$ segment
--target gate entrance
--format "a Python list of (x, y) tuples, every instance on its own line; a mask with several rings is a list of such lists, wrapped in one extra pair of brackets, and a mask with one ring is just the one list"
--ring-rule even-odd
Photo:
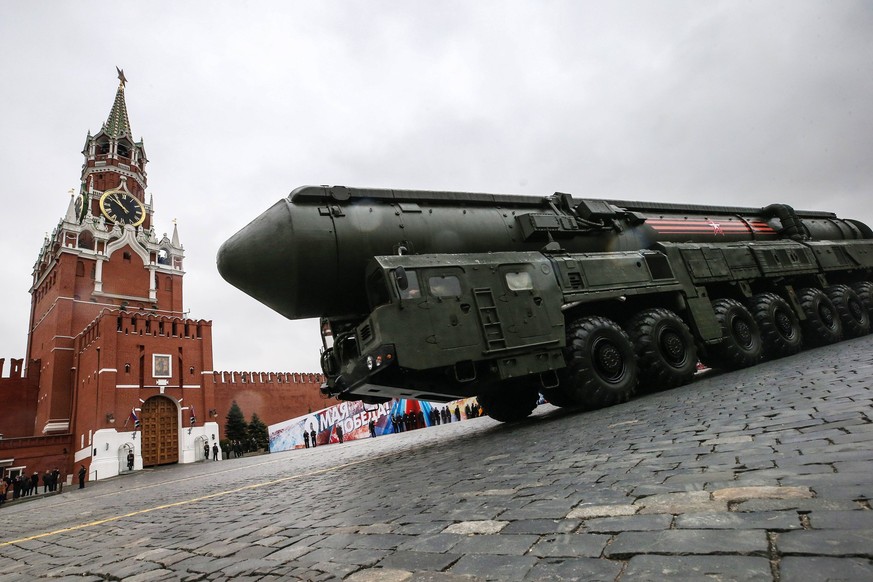
[(179, 459), (179, 419), (177, 406), (171, 399), (161, 396), (157, 396), (147, 399), (142, 408), (141, 420), (142, 450), (143, 466), (151, 466), (177, 463)]

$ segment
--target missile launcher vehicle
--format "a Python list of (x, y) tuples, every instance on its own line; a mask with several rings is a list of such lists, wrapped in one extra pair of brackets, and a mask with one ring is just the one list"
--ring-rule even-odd
[(532, 412), (541, 393), (556, 406), (593, 409), (624, 402), (636, 393), (674, 387), (690, 382), (700, 361), (713, 368), (736, 369), (870, 332), (873, 303), (873, 231), (864, 223), (825, 212), (797, 211), (784, 203), (755, 208), (575, 198), (562, 192), (540, 197), (510, 195), (304, 186), (275, 204), (224, 243), (217, 257), (219, 271), (227, 281), (289, 319), (321, 318), (323, 393), (340, 399), (379, 403), (395, 397), (443, 402), (475, 395), (487, 414), (503, 422), (522, 420)]

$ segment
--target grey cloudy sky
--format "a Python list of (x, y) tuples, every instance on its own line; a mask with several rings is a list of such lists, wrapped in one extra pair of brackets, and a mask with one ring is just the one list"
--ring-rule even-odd
[(223, 282), (215, 269), (215, 253), (223, 241), (296, 186), (307, 184), (474, 191), (545, 195), (561, 190), (578, 196), (759, 206), (779, 202), (873, 222), (873, 3), (862, 1), (699, 2), (427, 1), (197, 2), (2, 2), (0, 8), (0, 174), (3, 179), (0, 242), (4, 271), (0, 317), (0, 358), (25, 355), (31, 270), (46, 231), (50, 232), (67, 209), (70, 188), (78, 188), (86, 132), (97, 132), (110, 111), (117, 83), (114, 66), (123, 68), (129, 81), (125, 95), (134, 135), (144, 139), (157, 233), (170, 232), (175, 217), (186, 253), (185, 306), (192, 317), (212, 319), (216, 369), (317, 371), (319, 340), (316, 321), (289, 322)]

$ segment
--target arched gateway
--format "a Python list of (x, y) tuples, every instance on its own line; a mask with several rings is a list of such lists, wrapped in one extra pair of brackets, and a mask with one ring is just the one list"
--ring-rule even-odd
[(156, 396), (148, 399), (142, 406), (141, 423), (143, 466), (150, 466), (177, 463), (179, 459), (179, 414), (176, 402), (164, 396)]

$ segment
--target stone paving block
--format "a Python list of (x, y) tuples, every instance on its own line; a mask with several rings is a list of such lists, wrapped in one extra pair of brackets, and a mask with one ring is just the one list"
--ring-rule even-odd
[(859, 529), (857, 530), (822, 530), (787, 532), (776, 537), (776, 546), (778, 551), (785, 555), (854, 556), (858, 557), (873, 558), (873, 529)]
[(743, 487), (736, 487), (714, 490), (711, 493), (713, 499), (719, 501), (737, 502), (753, 499), (808, 499), (814, 496), (813, 492), (807, 487), (789, 487), (745, 486)]
[(624, 567), (622, 563), (603, 559), (579, 558), (560, 560), (543, 560), (537, 563), (528, 573), (524, 579), (526, 581), (550, 582), (613, 582)]
[(799, 516), (794, 512), (783, 511), (779, 512), (762, 512), (753, 514), (730, 512), (708, 513), (698, 513), (676, 516), (674, 521), (676, 529), (735, 529), (739, 530), (760, 529), (771, 531), (781, 531), (801, 529), (802, 525)]
[(401, 569), (381, 568), (372, 568), (355, 572), (346, 578), (346, 582), (406, 582), (413, 577), (412, 571), (406, 571)]
[(176, 572), (159, 568), (159, 569), (141, 573), (134, 576), (128, 576), (124, 578), (124, 582), (160, 582), (166, 580), (175, 580), (177, 576)]
[[(821, 485), (815, 485), (815, 489), (819, 497), (834, 500), (873, 500), (873, 482), (866, 484), (835, 486)], [(873, 473), (873, 468), (870, 472)]]
[(459, 554), (449, 553), (415, 552), (411, 551), (398, 551), (390, 554), (377, 564), (379, 567), (414, 571), (418, 570), (439, 571), (445, 570), (461, 557)]
[(605, 549), (604, 556), (610, 558), (628, 558), (640, 554), (685, 555), (716, 554), (766, 555), (768, 551), (768, 542), (764, 531), (751, 530), (745, 531), (719, 530), (667, 530), (648, 532), (623, 532)]
[(298, 546), (288, 546), (262, 557), (278, 563), (292, 562), (314, 550), (315, 548), (311, 546), (300, 545)]
[(720, 481), (730, 481), (734, 479), (734, 475), (733, 471), (715, 471), (711, 472), (707, 472), (680, 474), (669, 477), (663, 482), (666, 484), (706, 483)]
[(388, 550), (396, 548), (397, 546), (410, 540), (410, 536), (394, 534), (371, 534), (369, 535), (358, 535), (349, 547), (359, 549), (373, 549)]
[(459, 575), (441, 572), (415, 572), (408, 582), (479, 582), (485, 580), (484, 578), (470, 575)]
[(626, 531), (643, 531), (664, 530), (669, 529), (674, 518), (671, 514), (652, 514), (650, 515), (640, 515), (590, 519), (583, 522), (582, 529), (587, 532), (596, 533), (618, 533)]
[(258, 559), (242, 559), (222, 568), (221, 573), (226, 576), (231, 577), (235, 577), (241, 574), (260, 575), (266, 575), (277, 569), (281, 565), (272, 560)]
[(443, 553), (448, 552), (462, 540), (465, 536), (454, 534), (445, 534), (439, 533), (419, 536), (414, 539), (399, 545), (398, 550), (402, 550)]
[(540, 536), (520, 534), (518, 535), (487, 535), (465, 536), (452, 548), (452, 552), (463, 555), (476, 554), (493, 554), (524, 555), (537, 541)]
[(534, 501), (522, 507), (516, 508), (511, 508), (503, 512), (497, 514), (500, 520), (509, 521), (519, 519), (559, 519), (565, 517), (570, 510), (574, 503), (567, 500), (544, 500), (542, 501)]
[(453, 524), (447, 527), (443, 533), (452, 534), (497, 534), (509, 524), (509, 521), (486, 520), (479, 520), (477, 521), (467, 521)]
[(569, 519), (582, 519), (633, 515), (639, 510), (639, 506), (628, 504), (622, 504), (618, 505), (581, 505), (571, 510), (566, 517)]
[(544, 520), (519, 520), (511, 522), (500, 532), (503, 534), (539, 534), (568, 533), (577, 529), (582, 522), (580, 520), (570, 519), (554, 520), (548, 519)]
[(787, 581), (800, 580), (815, 580), (868, 582), (873, 579), (873, 565), (868, 560), (853, 558), (814, 557), (797, 557), (787, 556), (780, 560), (779, 569), (781, 580)]
[(822, 511), (828, 511), (855, 510), (860, 508), (856, 502), (848, 500), (806, 499), (792, 499), (758, 500), (757, 499), (737, 503), (731, 506), (733, 511), (742, 512), (796, 510), (801, 512)]
[(537, 559), (531, 556), (491, 555), (474, 554), (464, 556), (449, 569), (449, 573), (455, 574), (476, 576), (488, 580), (495, 580), (509, 582), (524, 580), (528, 573), (537, 563)]
[(812, 529), (840, 529), (844, 530), (851, 529), (866, 529), (873, 530), (873, 511), (867, 510), (857, 510), (853, 511), (817, 511), (809, 514), (809, 518)]
[(727, 501), (713, 501), (709, 492), (701, 491), (693, 491), (691, 492), (655, 495), (639, 499), (633, 504), (640, 507), (639, 514), (680, 514), (698, 512), (703, 512), (707, 513), (728, 510)]
[(530, 550), (530, 555), (553, 558), (558, 557), (587, 557), (594, 558), (599, 557), (610, 538), (608, 535), (588, 534), (584, 533), (578, 534), (571, 533), (567, 534), (546, 535), (540, 538)]
[(631, 558), (621, 578), (622, 582), (661, 582), (665, 580), (722, 580), (736, 582), (772, 582), (772, 577), (769, 559), (762, 557), (734, 556), (670, 556), (638, 555)]

